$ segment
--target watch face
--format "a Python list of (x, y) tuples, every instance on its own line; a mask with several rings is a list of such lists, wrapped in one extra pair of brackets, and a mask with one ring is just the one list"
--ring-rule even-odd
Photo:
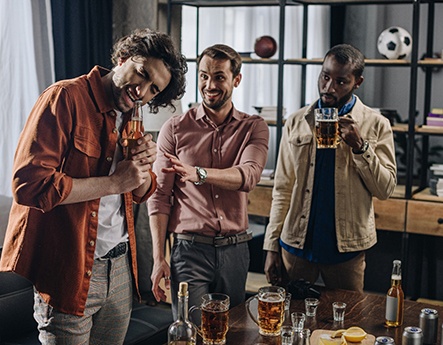
[(205, 179), (207, 176), (207, 171), (205, 169), (201, 168), (198, 169), (198, 174), (201, 179)]

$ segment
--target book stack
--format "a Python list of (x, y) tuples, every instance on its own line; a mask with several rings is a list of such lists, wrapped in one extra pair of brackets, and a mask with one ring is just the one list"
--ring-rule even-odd
[[(260, 116), (264, 118), (264, 120), (269, 121), (273, 121), (275, 122), (277, 118), (277, 106), (254, 106)], [(282, 112), (282, 117), (284, 118), (286, 114), (286, 109), (284, 106)]]
[(443, 125), (443, 108), (433, 108), (426, 118), (426, 124), (429, 126), (438, 126), (442, 127)]
[(272, 169), (268, 169), (264, 168), (262, 173), (261, 175), (261, 179), (264, 180), (270, 180), (274, 179), (274, 170)]
[(430, 174), (429, 185), (431, 194), (441, 197), (443, 196), (443, 164), (433, 164), (430, 168)]

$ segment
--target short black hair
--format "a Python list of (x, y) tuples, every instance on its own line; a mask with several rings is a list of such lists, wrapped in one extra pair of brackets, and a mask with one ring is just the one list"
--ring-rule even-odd
[(145, 29), (137, 29), (130, 34), (119, 39), (113, 46), (112, 61), (116, 67), (120, 59), (126, 59), (137, 56), (145, 58), (150, 57), (156, 58), (162, 60), (171, 74), (171, 80), (166, 88), (152, 99), (148, 104), (152, 113), (157, 113), (159, 107), (163, 107), (170, 106), (175, 109), (172, 101), (179, 99), (185, 94), (186, 80), (185, 75), (188, 70), (185, 56), (176, 50), (170, 36), (164, 33), (154, 31), (147, 28)]
[(324, 58), (331, 56), (333, 56), (337, 62), (343, 65), (348, 64), (352, 64), (353, 70), (353, 74), (357, 79), (361, 77), (363, 73), (365, 65), (364, 56), (362, 52), (355, 47), (349, 44), (340, 44), (333, 47), (326, 53)]

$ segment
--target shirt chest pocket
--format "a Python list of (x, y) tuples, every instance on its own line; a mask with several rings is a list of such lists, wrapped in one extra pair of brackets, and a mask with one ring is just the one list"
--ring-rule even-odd
[(71, 148), (66, 158), (63, 171), (71, 177), (88, 177), (97, 175), (97, 171), (101, 154), (101, 148), (96, 136), (98, 134), (87, 128), (81, 127), (76, 129), (73, 135)]
[(73, 142), (74, 148), (89, 157), (99, 159), (101, 152), (101, 148), (99, 143), (96, 138), (97, 138), (97, 133), (94, 133), (91, 129), (83, 127), (78, 127), (74, 133)]

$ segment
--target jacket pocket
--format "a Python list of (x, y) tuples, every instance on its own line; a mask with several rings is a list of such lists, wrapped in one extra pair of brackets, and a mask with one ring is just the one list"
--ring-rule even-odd
[(300, 147), (311, 144), (313, 139), (313, 138), (312, 134), (301, 134), (303, 135), (294, 136), (289, 139), (290, 144), (295, 146)]

